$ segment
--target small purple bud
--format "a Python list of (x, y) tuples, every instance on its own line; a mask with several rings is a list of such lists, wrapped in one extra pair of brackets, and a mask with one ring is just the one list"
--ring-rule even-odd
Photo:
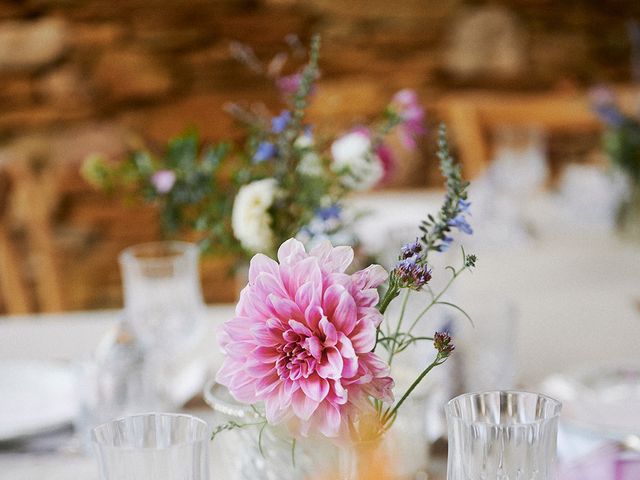
[(448, 357), (455, 348), (455, 347), (452, 343), (452, 339), (449, 333), (445, 332), (436, 332), (434, 336), (434, 346), (439, 353), (440, 357), (444, 358)]
[(287, 110), (283, 110), (279, 115), (273, 118), (271, 123), (272, 125), (272, 132), (278, 134), (286, 129), (291, 119), (291, 113)]
[(408, 243), (402, 246), (401, 249), (400, 260), (407, 259), (416, 255), (420, 254), (422, 250), (422, 246), (418, 238), (414, 242)]

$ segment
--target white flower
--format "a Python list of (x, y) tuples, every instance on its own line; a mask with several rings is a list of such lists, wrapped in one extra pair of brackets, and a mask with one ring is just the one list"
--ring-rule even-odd
[(384, 170), (381, 161), (377, 156), (371, 152), (372, 144), (369, 136), (366, 132), (356, 131), (345, 135), (332, 143), (331, 150), (333, 160), (332, 169), (342, 175), (342, 181), (345, 186), (357, 190), (366, 190), (376, 185), (383, 178)]
[(232, 214), (232, 227), (235, 236), (246, 249), (255, 252), (266, 252), (273, 248), (274, 240), (274, 235), (271, 227), (272, 219), (268, 211), (272, 205), (277, 191), (277, 182), (272, 177), (250, 183), (241, 187), (235, 199)]

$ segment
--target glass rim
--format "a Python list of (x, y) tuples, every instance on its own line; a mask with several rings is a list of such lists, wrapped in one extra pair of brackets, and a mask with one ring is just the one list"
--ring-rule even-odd
[(183, 413), (150, 412), (138, 413), (130, 415), (125, 415), (102, 423), (96, 426), (91, 429), (91, 443), (101, 448), (124, 450), (159, 450), (157, 447), (136, 447), (128, 445), (120, 446), (110, 445), (100, 441), (96, 437), (96, 432), (101, 429), (105, 428), (109, 425), (117, 423), (127, 419), (131, 419), (141, 417), (164, 417), (186, 419), (193, 421), (203, 427), (206, 434), (202, 438), (186, 440), (181, 441), (163, 448), (161, 450), (166, 450), (171, 448), (187, 446), (210, 441), (211, 428), (206, 421), (194, 415)]
[[(118, 257), (119, 262), (122, 264), (129, 260), (134, 260), (139, 263), (148, 264), (158, 264), (173, 260), (181, 255), (193, 253), (198, 255), (199, 249), (197, 244), (189, 242), (176, 240), (161, 241), (163, 240), (136, 244), (125, 248), (120, 253)], [(165, 249), (168, 254), (164, 256), (139, 256), (137, 253), (146, 249), (150, 250), (157, 249)]]
[(249, 405), (243, 404), (234, 400), (230, 401), (225, 400), (216, 395), (215, 391), (218, 387), (227, 389), (227, 387), (219, 383), (212, 377), (205, 385), (203, 391), (203, 396), (205, 401), (214, 411), (236, 418), (258, 417), (258, 413)]
[(445, 406), (447, 417), (458, 420), (469, 425), (481, 425), (500, 426), (493, 423), (485, 422), (472, 421), (464, 419), (461, 415), (454, 413), (453, 405), (464, 399), (476, 396), (495, 394), (513, 394), (523, 396), (533, 396), (544, 399), (553, 405), (554, 410), (553, 414), (545, 418), (508, 425), (508, 427), (534, 425), (549, 421), (559, 417), (562, 409), (562, 402), (552, 397), (542, 393), (520, 390), (491, 390), (487, 391), (469, 392), (457, 396), (448, 401)]

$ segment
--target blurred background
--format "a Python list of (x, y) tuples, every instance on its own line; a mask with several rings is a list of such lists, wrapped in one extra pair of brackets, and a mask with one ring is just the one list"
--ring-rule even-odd
[[(640, 3), (632, 1), (472, 0), (314, 0), (126, 0), (2, 0), (0, 8), (0, 268), (3, 272), (0, 311), (14, 313), (120, 307), (122, 297), (116, 256), (125, 246), (160, 237), (155, 212), (147, 207), (124, 205), (121, 199), (93, 190), (79, 175), (80, 164), (88, 154), (98, 152), (116, 160), (133, 141), (157, 147), (189, 126), (195, 126), (205, 139), (240, 138), (243, 134), (223, 108), (229, 100), (248, 105), (261, 102), (275, 109), (279, 98), (267, 81), (237, 61), (238, 42), (252, 46), (258, 58), (266, 61), (282, 50), (287, 34), (297, 34), (305, 45), (314, 32), (322, 34), (321, 80), (310, 118), (335, 134), (381, 110), (395, 90), (405, 88), (417, 89), (426, 108), (432, 138), (436, 123), (447, 120), (468, 179), (483, 173), (503, 126), (536, 124), (545, 137), (545, 157), (550, 173), (544, 185), (552, 187), (567, 164), (604, 162), (600, 153), (600, 124), (591, 111), (585, 94), (590, 87), (603, 83), (626, 89), (633, 79), (629, 20), (640, 18)], [(416, 153), (406, 155), (393, 181), (384, 188), (413, 189), (441, 184), (430, 137)], [(228, 261), (217, 259), (204, 264), (204, 285), (207, 301), (231, 301), (236, 297), (227, 277)]]

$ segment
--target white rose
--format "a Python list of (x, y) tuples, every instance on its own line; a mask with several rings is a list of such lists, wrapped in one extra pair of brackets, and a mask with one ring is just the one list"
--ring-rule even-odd
[(255, 252), (266, 252), (273, 248), (274, 240), (274, 235), (271, 227), (272, 219), (268, 211), (272, 205), (277, 191), (277, 181), (271, 177), (263, 180), (256, 181), (241, 187), (234, 201), (232, 216), (232, 227), (235, 236), (246, 249)]
[(383, 176), (384, 172), (382, 164), (379, 158), (371, 152), (372, 145), (371, 140), (366, 133), (357, 131), (345, 135), (332, 143), (331, 150), (333, 161), (332, 168), (337, 172), (343, 174), (342, 179), (343, 184), (348, 187), (357, 190), (365, 190), (374, 186), (380, 181)]

